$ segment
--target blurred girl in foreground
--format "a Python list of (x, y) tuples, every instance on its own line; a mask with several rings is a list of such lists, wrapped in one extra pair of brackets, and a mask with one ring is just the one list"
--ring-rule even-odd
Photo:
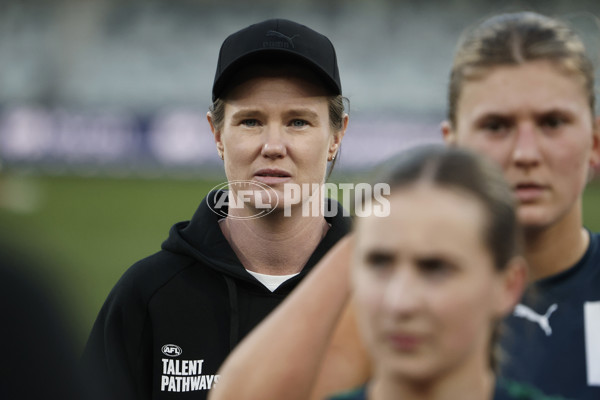
[(351, 280), (361, 333), (374, 363), (374, 373), (369, 385), (351, 394), (335, 397), (341, 399), (489, 399), (511, 398), (506, 387), (495, 382), (493, 371), (496, 361), (493, 349), (496, 343), (498, 323), (514, 306), (520, 297), (525, 280), (525, 263), (517, 255), (517, 225), (511, 194), (500, 172), (483, 160), (467, 152), (440, 148), (425, 148), (404, 156), (387, 177), (381, 180), (391, 185), (389, 218), (374, 217), (357, 218), (355, 249)]

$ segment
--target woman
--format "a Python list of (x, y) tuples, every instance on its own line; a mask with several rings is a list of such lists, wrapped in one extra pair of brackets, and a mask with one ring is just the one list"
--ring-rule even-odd
[(357, 219), (354, 257), (351, 280), (360, 330), (374, 364), (374, 373), (368, 386), (339, 399), (489, 399), (512, 398), (505, 384), (496, 382), (493, 369), (496, 363), (494, 349), (499, 321), (511, 311), (521, 295), (525, 280), (525, 262), (517, 256), (518, 231), (511, 193), (500, 172), (469, 152), (432, 147), (413, 151), (394, 166), (389, 175), (381, 180), (390, 184), (390, 214), (387, 218), (370, 217)]
[(84, 363), (110, 391), (110, 398), (138, 399), (205, 398), (209, 389), (218, 381), (217, 370), (227, 355), (250, 330), (283, 300), (313, 266), (349, 229), (349, 218), (344, 218), (339, 204), (328, 201), (328, 207), (339, 212), (333, 217), (302, 213), (303, 201), (309, 201), (311, 192), (291, 203), (286, 197), (286, 186), (318, 185), (324, 182), (328, 163), (334, 160), (347, 127), (348, 117), (345, 113), (335, 51), (328, 38), (304, 26), (288, 20), (268, 20), (248, 27), (229, 36), (221, 46), (213, 90), (213, 103), (207, 116), (229, 183), (229, 191), (213, 191), (203, 200), (191, 221), (175, 224), (159, 252), (137, 263), (128, 270), (113, 289), (100, 312), (85, 349)]
[(504, 372), (509, 377), (534, 384), (548, 394), (578, 399), (600, 399), (600, 332), (596, 321), (600, 320), (600, 235), (591, 233), (582, 227), (582, 194), (593, 166), (598, 164), (600, 157), (600, 127), (594, 112), (595, 103), (593, 67), (578, 36), (562, 22), (533, 13), (500, 15), (485, 22), (466, 35), (456, 55), (449, 87), (449, 119), (442, 127), (445, 140), (450, 144), (469, 148), (488, 156), (500, 165), (518, 201), (518, 217), (525, 234), (524, 254), (530, 266), (532, 283), (522, 302), (508, 321), (509, 334), (503, 344), (508, 356)]
[[(596, 399), (600, 397), (600, 357), (596, 333), (600, 295), (600, 237), (582, 228), (581, 197), (591, 165), (598, 164), (600, 157), (600, 133), (594, 111), (593, 70), (582, 43), (575, 33), (560, 21), (533, 13), (502, 14), (487, 20), (466, 34), (458, 48), (452, 72), (449, 93), (449, 120), (442, 125), (444, 138), (451, 145), (469, 147), (491, 158), (500, 164), (518, 200), (518, 219), (525, 233), (524, 255), (531, 269), (532, 284), (524, 300), (509, 319), (509, 334), (504, 342), (507, 358), (504, 374), (511, 378), (531, 383), (548, 394), (580, 399)], [(318, 398), (337, 389), (364, 382), (369, 376), (369, 364), (351, 323), (342, 323), (330, 341), (335, 325), (327, 316), (338, 316), (349, 295), (349, 287), (340, 284), (333, 290), (315, 280), (300, 289), (288, 302), (297, 301), (301, 293), (310, 298), (318, 298), (321, 293), (336, 295), (336, 302), (326, 303), (341, 308), (335, 312), (322, 307), (311, 316), (302, 316), (318, 325), (321, 336), (315, 335), (302, 339), (319, 351), (295, 351), (276, 341), (263, 329), (249, 340), (256, 352), (261, 350), (261, 340), (279, 348), (278, 354), (293, 353), (295, 392), (276, 391), (272, 395), (294, 399), (299, 387)], [(349, 251), (345, 242), (336, 259), (328, 256), (315, 274), (345, 274), (343, 255)], [(229, 375), (241, 370), (251, 352), (243, 345), (237, 354), (228, 361), (223, 373)], [(275, 329), (288, 323), (282, 311), (266, 322)], [(260, 386), (260, 371), (254, 370), (252, 385)], [(288, 369), (275, 365), (278, 375), (284, 376)], [(353, 311), (350, 306), (344, 314), (351, 320)]]

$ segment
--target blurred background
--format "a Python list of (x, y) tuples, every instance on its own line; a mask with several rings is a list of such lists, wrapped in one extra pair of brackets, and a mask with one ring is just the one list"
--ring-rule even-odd
[[(196, 0), (45, 0), (0, 0), (0, 233), (39, 260), (44, 283), (54, 291), (66, 312), (80, 349), (107, 294), (124, 271), (136, 260), (158, 251), (173, 222), (189, 219), (210, 188), (226, 180), (205, 119), (219, 47), (227, 35), (252, 23), (274, 17), (291, 18), (327, 35), (336, 46), (344, 93), (349, 98), (351, 122), (332, 181), (358, 181), (370, 167), (399, 150), (423, 142), (440, 142), (439, 124), (445, 117), (447, 80), (457, 39), (465, 28), (494, 13), (529, 9), (566, 19), (582, 34), (596, 66), (600, 66), (600, 3), (596, 0), (492, 1), (292, 0), (218, 1)], [(592, 230), (600, 231), (600, 181), (594, 180), (585, 194), (585, 224)]]

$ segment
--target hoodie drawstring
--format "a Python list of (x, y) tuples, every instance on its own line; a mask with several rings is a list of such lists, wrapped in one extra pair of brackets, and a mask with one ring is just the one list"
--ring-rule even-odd
[(228, 288), (230, 311), (230, 351), (237, 345), (239, 338), (239, 316), (238, 301), (237, 288), (236, 284), (233, 279), (232, 279), (226, 275), (223, 275)]

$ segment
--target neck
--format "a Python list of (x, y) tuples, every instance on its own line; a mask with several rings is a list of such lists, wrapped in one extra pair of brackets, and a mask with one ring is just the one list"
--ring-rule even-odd
[(220, 224), (222, 231), (236, 254), (246, 269), (254, 272), (272, 275), (286, 275), (300, 272), (330, 227), (322, 216), (303, 216), (299, 214), (287, 217), (281, 212), (276, 211), (264, 217), (246, 220), (242, 219), (225, 218)]
[(368, 400), (394, 400), (398, 399), (407, 400), (488, 400), (492, 398), (494, 390), (495, 380), (494, 375), (485, 362), (465, 367), (445, 375), (428, 380), (417, 381), (405, 379), (398, 379), (397, 375), (388, 374), (380, 377), (376, 376), (369, 389)]
[(540, 229), (530, 228), (525, 228), (525, 257), (530, 267), (530, 280), (534, 281), (557, 274), (570, 268), (583, 256), (589, 243), (589, 236), (582, 226), (581, 211), (575, 206), (572, 211), (555, 224)]

